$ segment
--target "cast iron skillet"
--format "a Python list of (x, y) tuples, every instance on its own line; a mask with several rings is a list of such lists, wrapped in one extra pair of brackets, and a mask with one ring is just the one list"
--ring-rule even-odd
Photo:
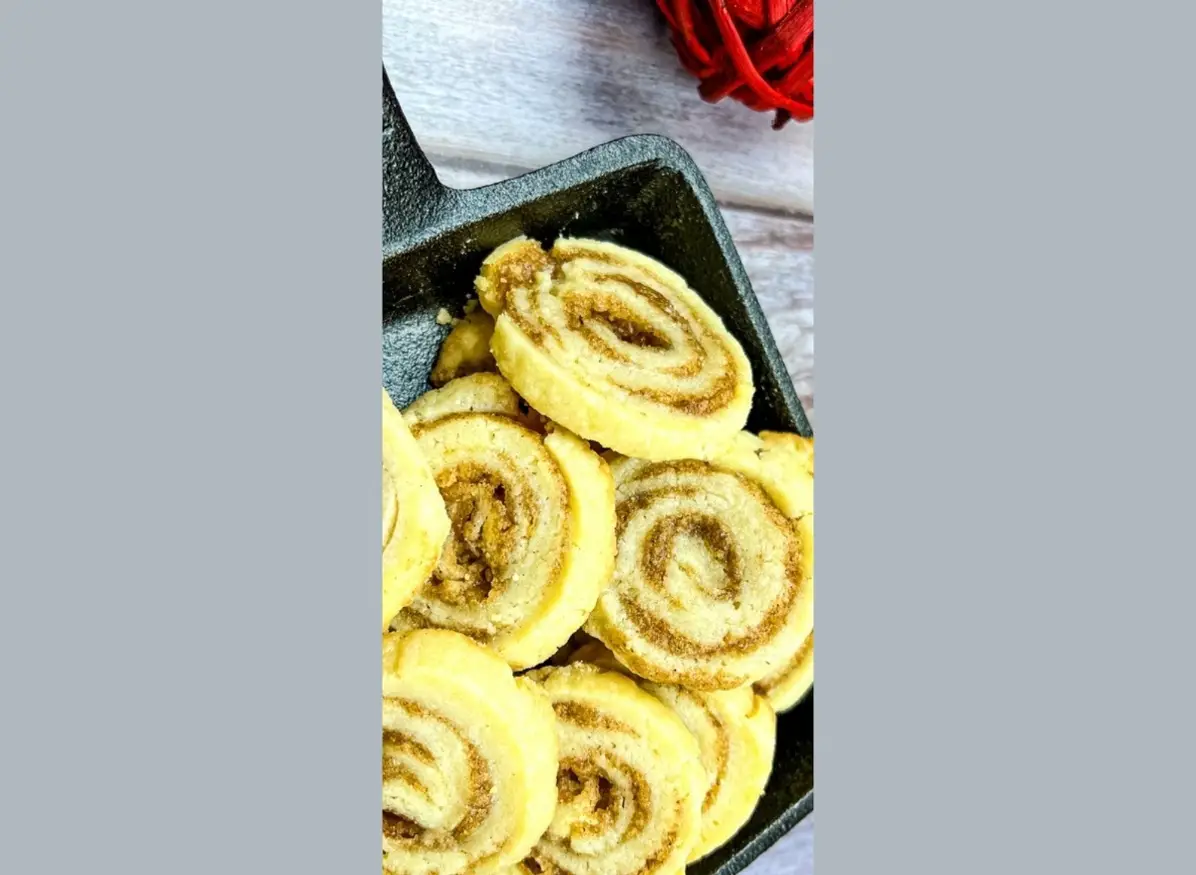
[[(748, 428), (793, 431), (810, 437), (810, 428), (750, 284), (709, 188), (689, 156), (676, 143), (658, 136), (628, 136), (518, 178), (474, 190), (455, 190), (442, 185), (415, 140), (383, 71), (383, 191), (383, 384), (401, 408), (430, 388), (428, 378), (447, 328), (435, 320), (441, 307), (458, 316), (484, 256), (509, 239), (523, 233), (548, 245), (559, 235), (596, 237), (625, 244), (661, 260), (688, 279), (743, 345), (752, 365), (757, 390)], [(725, 847), (688, 868), (689, 875), (736, 875), (813, 809), (813, 692), (798, 707), (779, 718), (775, 767), (764, 796), (748, 825)]]

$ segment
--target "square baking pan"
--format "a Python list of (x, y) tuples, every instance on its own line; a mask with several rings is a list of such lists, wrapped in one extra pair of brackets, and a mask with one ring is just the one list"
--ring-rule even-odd
[[(383, 320), (382, 341), (383, 384), (397, 405), (404, 407), (430, 388), (429, 375), (449, 326), (437, 324), (441, 307), (459, 316), (483, 259), (496, 247), (521, 233), (549, 245), (558, 235), (593, 237), (623, 244), (655, 257), (685, 277), (740, 341), (752, 365), (756, 388), (748, 429), (793, 431), (811, 437), (811, 430), (746, 274), (708, 186), (690, 157), (675, 143), (660, 136), (633, 136), (613, 141), (553, 165), (507, 181), (472, 190), (451, 189), (442, 184), (412, 135), (384, 70), (382, 135), (383, 184), (382, 213)], [(813, 810), (813, 690), (797, 707), (779, 717), (776, 756), (772, 777), (751, 820), (730, 843), (687, 869), (689, 875), (735, 875)]]

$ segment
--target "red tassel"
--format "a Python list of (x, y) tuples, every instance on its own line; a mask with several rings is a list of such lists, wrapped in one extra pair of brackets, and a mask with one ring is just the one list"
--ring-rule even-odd
[(778, 129), (791, 119), (807, 121), (813, 118), (813, 58), (814, 0), (656, 0), (672, 31), (673, 41), (682, 64), (700, 80), (699, 92), (706, 101), (714, 103), (728, 96), (756, 110), (776, 112), (773, 126)]

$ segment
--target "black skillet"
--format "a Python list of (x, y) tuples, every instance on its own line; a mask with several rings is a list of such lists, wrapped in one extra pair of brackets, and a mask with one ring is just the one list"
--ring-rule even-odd
[[(458, 316), (482, 260), (493, 248), (522, 233), (548, 244), (559, 235), (596, 237), (622, 243), (655, 257), (687, 278), (741, 342), (752, 364), (756, 388), (749, 429), (793, 431), (810, 437), (810, 427), (711, 191), (690, 157), (676, 143), (659, 136), (634, 136), (617, 140), (518, 178), (474, 190), (455, 190), (442, 185), (409, 129), (384, 70), (382, 131), (383, 183), (383, 384), (401, 408), (429, 389), (429, 374), (448, 327), (436, 322), (441, 307)], [(798, 707), (779, 718), (776, 762), (766, 792), (749, 823), (729, 844), (686, 870), (691, 875), (735, 875), (813, 810), (813, 691)]]

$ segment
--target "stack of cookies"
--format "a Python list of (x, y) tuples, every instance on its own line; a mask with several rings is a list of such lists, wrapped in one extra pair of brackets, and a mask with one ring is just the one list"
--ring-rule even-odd
[(752, 370), (741, 346), (685, 280), (655, 260), (613, 243), (562, 238), (549, 250), (524, 237), (497, 248), (483, 263), (473, 300), (447, 338), (432, 374), (433, 389), (400, 413), (383, 392), (383, 871), (395, 875), (672, 875), (729, 841), (751, 816), (771, 772), (778, 713), (798, 704), (813, 680), (813, 444), (797, 434), (744, 432), (753, 396)]

